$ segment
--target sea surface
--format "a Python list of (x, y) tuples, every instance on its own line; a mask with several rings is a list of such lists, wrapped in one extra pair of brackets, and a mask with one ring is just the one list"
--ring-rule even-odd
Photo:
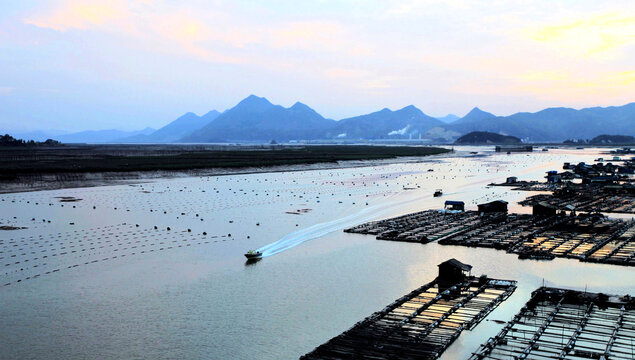
[[(489, 249), (380, 241), (371, 236), (343, 233), (341, 229), (364, 222), (429, 209), (442, 208), (445, 200), (464, 200), (468, 209), (476, 209), (476, 204), (501, 198), (510, 202), (510, 211), (530, 213), (515, 203), (532, 193), (514, 191), (506, 187), (486, 187), (490, 182), (501, 182), (511, 175), (523, 180), (543, 179), (546, 170), (560, 170), (563, 162), (593, 161), (604, 149), (552, 149), (547, 152), (496, 154), (491, 147), (456, 147), (456, 154), (427, 157), (421, 161), (344, 169), (283, 172), (155, 180), (138, 184), (17, 193), (0, 195), (0, 225), (22, 227), (26, 229), (0, 231), (0, 359), (295, 359), (436, 276), (438, 263), (453, 257), (474, 266), (473, 273), (518, 281), (518, 290), (487, 318), (508, 321), (528, 299), (531, 292), (543, 284), (605, 293), (634, 294), (635, 270), (625, 267), (584, 263), (566, 258), (549, 261), (518, 260), (516, 255)], [(461, 360), (504, 326), (488, 319), (471, 331), (465, 331), (441, 358)], [(263, 249), (265, 257), (256, 263), (246, 263), (243, 253), (251, 249)], [(432, 195), (436, 189), (443, 189), (444, 195), (436, 199)]]

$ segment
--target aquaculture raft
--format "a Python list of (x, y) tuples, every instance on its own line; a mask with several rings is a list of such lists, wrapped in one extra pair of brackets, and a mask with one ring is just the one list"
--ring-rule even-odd
[(371, 315), (340, 335), (330, 340), (304, 356), (300, 359), (340, 359), (361, 358), (384, 359), (435, 359), (458, 337), (462, 330), (473, 328), (498, 305), (509, 297), (516, 288), (516, 281), (469, 277), (448, 287), (442, 284), (438, 278), (400, 298), (382, 310)]
[(619, 185), (611, 186), (578, 186), (564, 194), (564, 191), (556, 191), (552, 194), (541, 194), (531, 196), (524, 200), (518, 203), (524, 206), (531, 206), (544, 202), (563, 210), (566, 206), (572, 206), (578, 211), (590, 212), (594, 211), (599, 212), (624, 213), (635, 214), (635, 192), (629, 188), (629, 191), (621, 189)]
[(635, 337), (635, 313), (633, 300), (629, 295), (622, 297), (554, 288), (542, 287), (532, 293), (532, 297), (516, 316), (495, 336), (482, 345), (469, 359), (473, 360), (494, 359), (633, 359), (633, 341)]
[(457, 213), (446, 213), (433, 210), (428, 210), (379, 221), (370, 222), (345, 230), (345, 232), (375, 235), (380, 240), (426, 243), (436, 241), (443, 245), (457, 245), (500, 249), (516, 254), (522, 259), (532, 259), (549, 260), (559, 257), (573, 258), (581, 261), (630, 266), (635, 266), (635, 222), (607, 218), (598, 214), (581, 214), (577, 216), (510, 214), (502, 212), (481, 213), (473, 211)]

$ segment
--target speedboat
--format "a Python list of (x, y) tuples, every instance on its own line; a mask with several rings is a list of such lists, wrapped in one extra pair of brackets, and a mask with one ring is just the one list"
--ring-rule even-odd
[(250, 260), (256, 259), (260, 259), (262, 256), (262, 252), (254, 250), (249, 250), (248, 252), (244, 254), (245, 257)]
[(442, 196), (443, 192), (442, 193), (442, 189), (437, 189), (433, 195), (434, 197), (438, 197)]

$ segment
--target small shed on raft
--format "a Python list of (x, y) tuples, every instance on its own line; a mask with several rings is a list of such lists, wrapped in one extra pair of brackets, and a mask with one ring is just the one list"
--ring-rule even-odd
[(460, 281), (466, 279), (470, 274), (472, 266), (461, 262), (454, 258), (447, 260), (438, 265), (439, 271), (438, 279), (445, 281)]
[(455, 201), (447, 200), (449, 201), (445, 201), (445, 206), (444, 206), (446, 210), (463, 211), (464, 211), (465, 207), (465, 203), (462, 201)]
[(535, 216), (552, 216), (556, 215), (558, 209), (557, 207), (546, 202), (540, 202), (537, 204), (533, 205), (532, 214)]
[(508, 211), (508, 202), (501, 200), (496, 200), (491, 202), (477, 205), (478, 207), (478, 212), (481, 213), (502, 212), (507, 213)]

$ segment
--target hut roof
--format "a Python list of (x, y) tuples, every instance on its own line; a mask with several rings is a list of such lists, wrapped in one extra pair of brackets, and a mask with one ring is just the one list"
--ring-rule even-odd
[(461, 262), (454, 258), (447, 260), (438, 265), (439, 267), (446, 264), (456, 267), (464, 271), (470, 271), (472, 268), (472, 266)]

